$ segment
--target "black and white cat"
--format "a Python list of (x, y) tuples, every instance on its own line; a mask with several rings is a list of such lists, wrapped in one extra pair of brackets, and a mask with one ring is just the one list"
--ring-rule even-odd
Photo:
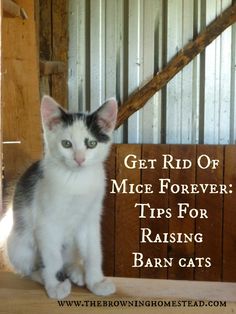
[(104, 278), (102, 270), (102, 260), (100, 226), (100, 221), (105, 188), (105, 176), (103, 163), (108, 155), (111, 142), (111, 136), (116, 124), (117, 110), (117, 103), (115, 99), (110, 99), (92, 114), (68, 113), (49, 96), (44, 96), (41, 105), (42, 126), (44, 131), (45, 153), (43, 159), (33, 164), (23, 175), (17, 183), (13, 203), (13, 228), (7, 241), (7, 248), (8, 258), (14, 269), (18, 272), (44, 284), (49, 297), (60, 299), (68, 296), (71, 290), (71, 282), (81, 286), (86, 284), (89, 290), (98, 295), (108, 295), (115, 292), (115, 285), (109, 280)]

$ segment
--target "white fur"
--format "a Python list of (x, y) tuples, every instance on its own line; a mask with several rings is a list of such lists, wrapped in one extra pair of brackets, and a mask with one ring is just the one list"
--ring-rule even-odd
[[(107, 295), (115, 292), (115, 285), (104, 277), (102, 270), (102, 255), (101, 244), (100, 221), (105, 188), (105, 177), (103, 162), (108, 155), (110, 143), (98, 143), (94, 149), (86, 149), (84, 142), (84, 137), (94, 138), (85, 127), (83, 121), (78, 120), (66, 129), (57, 124), (51, 131), (46, 125), (43, 116), (45, 145), (45, 156), (42, 161), (43, 173), (43, 178), (38, 180), (31, 208), (25, 208), (22, 214), (27, 222), (27, 228), (19, 235), (14, 226), (7, 243), (9, 259), (16, 271), (44, 284), (49, 297), (60, 299), (69, 295), (71, 288), (70, 281), (81, 286), (85, 283), (92, 292), (99, 295)], [(65, 267), (70, 280), (59, 282), (55, 274)], [(83, 164), (79, 167), (74, 158), (74, 154), (78, 151), (86, 157)], [(63, 139), (71, 140), (74, 149), (66, 149), (60, 144)], [(44, 267), (39, 270), (35, 271), (38, 256), (40, 252)]]

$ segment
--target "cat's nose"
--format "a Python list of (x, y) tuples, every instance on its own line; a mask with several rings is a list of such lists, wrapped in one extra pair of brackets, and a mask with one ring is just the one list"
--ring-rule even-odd
[(74, 159), (79, 166), (80, 166), (84, 163), (85, 159), (85, 158), (84, 154), (80, 153), (76, 153), (74, 157)]

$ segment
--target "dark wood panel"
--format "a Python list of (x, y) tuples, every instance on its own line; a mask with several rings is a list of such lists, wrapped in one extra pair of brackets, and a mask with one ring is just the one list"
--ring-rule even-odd
[[(134, 206), (136, 202), (140, 202), (140, 194), (128, 194), (118, 193), (116, 196), (116, 222), (115, 226), (116, 230), (115, 253), (115, 276), (132, 277), (139, 277), (139, 269), (132, 267), (133, 263), (133, 252), (139, 252), (139, 220), (137, 212)], [(129, 183), (138, 184), (140, 183), (140, 170), (136, 169), (129, 169), (124, 166), (124, 158), (129, 154), (135, 154), (140, 160), (141, 156), (141, 145), (123, 144), (125, 145), (118, 145), (117, 148), (116, 177), (118, 184), (125, 178), (127, 178)]]
[[(193, 183), (202, 184), (226, 184), (228, 190), (231, 183), (233, 193), (229, 194), (210, 193), (208, 188), (205, 193), (201, 192), (201, 187), (198, 186), (199, 193), (185, 194), (168, 192), (164, 194), (116, 194), (113, 199), (109, 194), (106, 203), (110, 210), (114, 205), (114, 216), (109, 210), (109, 217), (104, 226), (104, 233), (112, 234), (112, 239), (104, 247), (106, 257), (110, 255), (115, 264), (115, 276), (181, 279), (186, 279), (224, 281), (236, 281), (236, 272), (235, 268), (236, 258), (236, 227), (235, 223), (236, 185), (235, 159), (236, 151), (236, 145), (219, 146), (215, 145), (135, 145), (117, 144), (116, 161), (112, 155), (110, 161), (111, 172), (119, 183), (124, 177), (133, 183), (152, 184), (154, 190), (159, 189), (158, 178), (170, 178), (172, 184), (189, 184)], [(171, 233), (201, 233), (203, 237), (203, 242), (159, 244), (151, 243), (141, 243), (141, 228), (150, 228), (153, 234), (166, 232)], [(148, 267), (132, 268), (133, 259), (132, 252), (139, 252), (143, 254), (143, 261), (147, 262), (147, 258), (172, 258), (176, 260), (172, 267), (167, 268), (154, 268)], [(139, 218), (140, 209), (134, 207), (135, 202), (150, 203), (152, 208), (170, 207), (174, 216), (168, 219)], [(144, 159), (157, 159), (155, 169), (136, 169), (131, 170), (124, 167), (124, 158), (132, 153)], [(162, 169), (163, 163), (163, 154), (170, 153), (175, 158), (188, 159), (192, 161), (192, 167), (188, 169)], [(188, 208), (205, 209), (208, 219), (191, 218), (186, 215), (184, 219), (177, 218), (178, 203), (186, 203), (190, 204)], [(196, 161), (202, 155), (208, 156), (211, 160), (218, 159), (220, 164), (214, 169), (201, 169)], [(182, 256), (188, 259), (192, 258), (195, 263), (195, 267), (180, 267), (176, 263)], [(194, 259), (207, 257), (211, 259), (212, 266), (208, 268), (205, 260), (201, 261), (202, 266)], [(112, 273), (112, 261), (105, 261), (107, 269)], [(115, 219), (114, 236), (112, 232), (112, 226)]]
[[(173, 158), (172, 166), (176, 168), (170, 170), (170, 176), (171, 184), (192, 184), (195, 180), (196, 149), (196, 145), (170, 145), (170, 154)], [(169, 222), (169, 234), (174, 233), (185, 233), (187, 234), (195, 232), (195, 220), (188, 215), (189, 209), (194, 208), (195, 206), (195, 198), (194, 194), (181, 194), (181, 191), (177, 193), (169, 192), (169, 207), (171, 208), (173, 215)], [(185, 258), (184, 264), (188, 264), (190, 258), (194, 258), (194, 242), (178, 243), (174, 242), (174, 243), (169, 244), (169, 253), (168, 257), (173, 258), (173, 267), (168, 268), (168, 279), (183, 279), (188, 280), (193, 279), (193, 273), (194, 269), (191, 267), (179, 267), (180, 258)], [(184, 218), (178, 218), (179, 214), (179, 206), (188, 207), (187, 212), (184, 216)], [(189, 169), (182, 169), (183, 166), (184, 168), (183, 159), (188, 159), (192, 164)], [(181, 159), (180, 165), (178, 166), (176, 159)], [(189, 204), (187, 205), (177, 205), (180, 204)], [(179, 166), (181, 169), (177, 169)]]
[(43, 75), (41, 72), (40, 81), (40, 87), (41, 95), (48, 94), (55, 98), (63, 107), (68, 108), (68, 33), (68, 1), (60, 0), (59, 1), (51, 0), (47, 1), (39, 0), (39, 7), (38, 5), (39, 13), (39, 35), (40, 59), (43, 61), (56, 61), (63, 65), (64, 69), (62, 72), (50, 75)]
[(228, 188), (233, 192), (224, 196), (224, 214), (223, 243), (223, 281), (229, 281), (236, 282), (236, 246), (236, 198), (235, 200), (236, 192), (236, 145), (230, 145), (225, 147), (225, 159), (224, 166), (225, 164), (224, 177), (224, 182), (227, 186), (232, 185)]
[[(148, 168), (142, 170), (142, 183), (151, 184), (153, 188), (153, 194), (142, 194), (141, 199), (141, 203), (149, 203), (152, 208), (156, 208), (168, 209), (168, 193), (164, 194), (158, 194), (159, 188), (159, 178), (169, 178), (169, 169), (162, 169), (163, 159), (162, 154), (169, 154), (169, 145), (150, 145), (146, 144), (142, 146), (142, 159), (147, 160), (152, 159), (156, 159), (154, 170), (150, 168), (151, 164), (148, 162)], [(150, 258), (154, 265), (154, 258), (159, 258), (163, 261), (159, 265), (163, 265), (163, 267), (153, 268), (155, 267), (142, 267), (140, 271), (140, 276), (144, 278), (158, 278), (163, 279), (167, 278), (167, 267), (164, 267), (164, 264), (163, 260), (167, 257), (167, 249), (168, 247), (166, 243), (153, 243), (148, 242), (144, 243), (141, 243), (140, 252), (142, 252), (145, 258)], [(152, 234), (151, 239), (155, 239), (155, 235), (158, 234), (168, 233), (169, 227), (169, 219), (165, 218), (164, 215), (159, 218), (150, 218), (150, 211), (147, 212), (146, 218), (141, 218), (141, 228), (147, 228), (151, 230)]]
[(115, 272), (115, 253), (114, 249), (115, 245), (115, 194), (110, 194), (111, 188), (111, 179), (115, 178), (116, 170), (116, 147), (117, 146), (113, 145), (108, 159), (106, 163), (107, 182), (106, 197), (104, 203), (104, 211), (102, 217), (102, 241), (104, 254), (103, 255), (103, 267), (106, 276), (114, 276)]
[(65, 70), (64, 73), (52, 74), (52, 95), (62, 106), (67, 107), (68, 97), (68, 78), (67, 74), (68, 48), (68, 1), (60, 0), (52, 0), (52, 13), (53, 11), (52, 18), (52, 60), (57, 61), (64, 62), (65, 66)]
[[(207, 209), (208, 219), (196, 219), (196, 232), (203, 233), (204, 237), (203, 243), (198, 243), (195, 248), (196, 256), (201, 257), (211, 257), (211, 267), (195, 268), (195, 280), (210, 280), (208, 281), (216, 280), (220, 281), (222, 278), (222, 237), (223, 217), (222, 213), (223, 209), (223, 195), (218, 193), (214, 194), (209, 193), (201, 193), (196, 196), (196, 207), (199, 208)], [(224, 159), (223, 161), (224, 146), (208, 145), (197, 145), (197, 156), (206, 155), (212, 160), (219, 160), (219, 165), (213, 170), (211, 166), (206, 169), (197, 168), (197, 177), (196, 179), (197, 183), (210, 183), (223, 184), (223, 173)], [(204, 168), (207, 164), (207, 160), (205, 157)]]

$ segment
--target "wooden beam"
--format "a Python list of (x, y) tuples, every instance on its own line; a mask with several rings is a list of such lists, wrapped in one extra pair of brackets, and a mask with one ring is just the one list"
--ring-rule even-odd
[[(3, 152), (2, 147), (2, 99), (2, 76), (1, 74), (0, 76), (0, 169), (1, 173), (0, 178), (0, 218), (3, 213), (2, 192), (2, 176), (3, 172), (2, 153)], [(2, 1), (0, 1), (0, 42), (0, 73), (2, 74), (3, 73), (2, 58), (2, 14), (3, 10), (2, 5)]]
[(135, 112), (143, 107), (148, 100), (158, 91), (164, 87), (169, 81), (189, 63), (193, 60), (193, 58), (203, 51), (209, 44), (227, 28), (231, 25), (236, 22), (236, 2), (221, 14), (202, 32), (192, 41), (185, 46), (167, 65), (163, 70), (158, 73), (145, 85), (135, 93), (128, 98), (119, 108), (118, 117), (116, 128), (117, 128), (128, 118)]
[(40, 74), (43, 75), (48, 75), (60, 73), (64, 73), (66, 70), (66, 66), (64, 62), (56, 61), (40, 61)]
[(10, 0), (3, 0), (3, 9), (4, 17), (19, 17), (23, 19), (27, 19), (28, 17), (26, 11), (16, 3)]

